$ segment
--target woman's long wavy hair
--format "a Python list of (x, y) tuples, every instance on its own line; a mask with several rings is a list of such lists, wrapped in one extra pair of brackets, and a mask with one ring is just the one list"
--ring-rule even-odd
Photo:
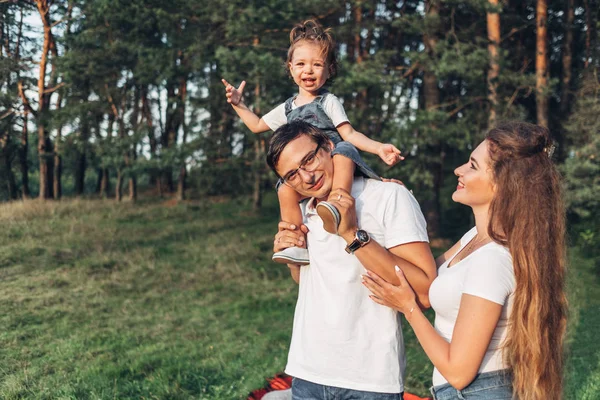
[(514, 394), (519, 400), (561, 399), (562, 393), (563, 345), (566, 324), (567, 302), (564, 288), (565, 272), (565, 214), (561, 191), (561, 182), (559, 174), (551, 159), (551, 143), (548, 130), (542, 127), (522, 122), (507, 122), (499, 125), (489, 131), (487, 137), (493, 175), (496, 190), (490, 208), (489, 236), (495, 241), (508, 247), (513, 259), (516, 284), (509, 322), (508, 335), (504, 347), (504, 356), (513, 374)]

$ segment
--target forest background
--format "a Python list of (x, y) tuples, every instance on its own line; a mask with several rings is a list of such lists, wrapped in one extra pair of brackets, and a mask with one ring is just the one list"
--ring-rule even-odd
[[(17, 363), (0, 373), (0, 392), (3, 398), (55, 398), (58, 392), (69, 398), (119, 398), (156, 395), (160, 398), (237, 398), (283, 367), (296, 291), (281, 269), (268, 263), (269, 246), (278, 216), (272, 188), (276, 179), (263, 162), (269, 134), (252, 135), (226, 102), (221, 77), (237, 85), (246, 79), (245, 102), (262, 115), (295, 93), (295, 86), (283, 67), (292, 25), (310, 17), (333, 29), (342, 70), (329, 89), (342, 100), (353, 127), (380, 141), (395, 143), (407, 159), (390, 169), (369, 154), (363, 156), (382, 176), (398, 178), (413, 190), (424, 211), (434, 246), (441, 250), (471, 225), (469, 210), (450, 201), (457, 181), (453, 173), (494, 123), (512, 118), (547, 126), (557, 142), (553, 157), (564, 175), (572, 259), (579, 266), (572, 271), (572, 317), (574, 322), (598, 301), (600, 181), (600, 42), (598, 36), (600, 9), (599, 0), (449, 0), (445, 1), (329, 0), (294, 2), (278, 0), (229, 1), (203, 0), (0, 0), (0, 190), (2, 233), (3, 304), (15, 314), (5, 314), (4, 357)], [(111, 313), (133, 300), (139, 313), (148, 313), (149, 292), (176, 308), (155, 304), (154, 315), (129, 342), (114, 341), (110, 333), (98, 340), (88, 357), (106, 351), (115, 357), (97, 366), (97, 386), (82, 384), (89, 364), (68, 368), (90, 332), (68, 333), (81, 324), (74, 310), (87, 302), (88, 289), (106, 303), (120, 304), (106, 311), (107, 327), (114, 335), (131, 322), (131, 316)], [(195, 314), (199, 321), (221, 321), (217, 336), (243, 338), (241, 324), (271, 323), (275, 330), (262, 332), (264, 349), (254, 352), (233, 345), (215, 356), (214, 335), (182, 334), (175, 327), (191, 323)], [(581, 364), (570, 364), (571, 389), (586, 381), (583, 398), (600, 387), (600, 355), (583, 351)], [(415, 392), (426, 393), (429, 369), (423, 355), (413, 343), (419, 373), (409, 379)], [(171, 312), (173, 331), (160, 337), (180, 350), (156, 349), (155, 325)], [(79, 342), (51, 367), (42, 355), (55, 354), (57, 338)], [(192, 354), (207, 362), (182, 375), (181, 368)], [(118, 356), (143, 348), (142, 342), (149, 346), (150, 359)], [(213, 286), (203, 293), (207, 280), (216, 281), (228, 300), (221, 304)], [(272, 302), (247, 294), (270, 287)], [(598, 317), (591, 312), (583, 330), (598, 329)], [(212, 255), (190, 247), (211, 243)], [(232, 366), (246, 370), (256, 360), (255, 370), (242, 376)], [(85, 318), (99, 319), (96, 309), (90, 305)], [(165, 278), (175, 286), (170, 290), (158, 287)], [(24, 357), (23, 344), (39, 349)], [(197, 294), (181, 304), (181, 292)], [(54, 334), (39, 337), (44, 326)], [(136, 280), (140, 273), (148, 279), (144, 285)], [(278, 343), (271, 355), (267, 344)]]

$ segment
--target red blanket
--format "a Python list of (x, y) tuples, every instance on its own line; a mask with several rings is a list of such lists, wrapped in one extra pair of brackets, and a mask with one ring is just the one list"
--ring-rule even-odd
[[(257, 389), (251, 392), (246, 400), (260, 400), (266, 393), (277, 390), (283, 390), (291, 388), (292, 381), (292, 377), (283, 373), (278, 373), (275, 377), (267, 379), (267, 384), (264, 388)], [(405, 392), (404, 395), (404, 400), (431, 400), (431, 398), (422, 398), (412, 394)]]

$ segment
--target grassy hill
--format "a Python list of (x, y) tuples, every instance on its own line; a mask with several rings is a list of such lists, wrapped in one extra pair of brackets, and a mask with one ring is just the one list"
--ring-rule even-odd
[[(270, 262), (270, 252), (278, 211), (271, 197), (260, 215), (253, 214), (242, 200), (208, 204), (188, 203), (179, 205), (143, 201), (135, 205), (93, 200), (0, 204), (0, 360), (0, 399), (243, 399), (251, 390), (264, 385), (264, 378), (282, 370), (286, 360), (297, 288), (288, 276), (287, 268)], [(600, 290), (593, 261), (575, 254), (569, 285), (571, 294), (570, 357), (568, 368), (568, 399), (592, 399), (600, 388), (600, 355), (597, 344), (600, 298)], [(408, 364), (408, 391), (426, 395), (432, 369), (411, 332), (405, 330)]]

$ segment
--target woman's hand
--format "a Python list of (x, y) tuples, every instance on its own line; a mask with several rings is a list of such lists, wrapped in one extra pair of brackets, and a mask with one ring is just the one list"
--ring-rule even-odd
[(398, 287), (387, 282), (371, 271), (367, 271), (367, 275), (362, 275), (362, 282), (373, 294), (369, 296), (374, 302), (394, 309), (405, 314), (408, 318), (414, 309), (418, 307), (415, 294), (405, 277), (401, 269), (395, 265), (395, 270), (400, 282)]
[(400, 161), (405, 159), (401, 156), (401, 152), (395, 146), (391, 144), (382, 144), (377, 151), (377, 155), (389, 166), (393, 166)]

